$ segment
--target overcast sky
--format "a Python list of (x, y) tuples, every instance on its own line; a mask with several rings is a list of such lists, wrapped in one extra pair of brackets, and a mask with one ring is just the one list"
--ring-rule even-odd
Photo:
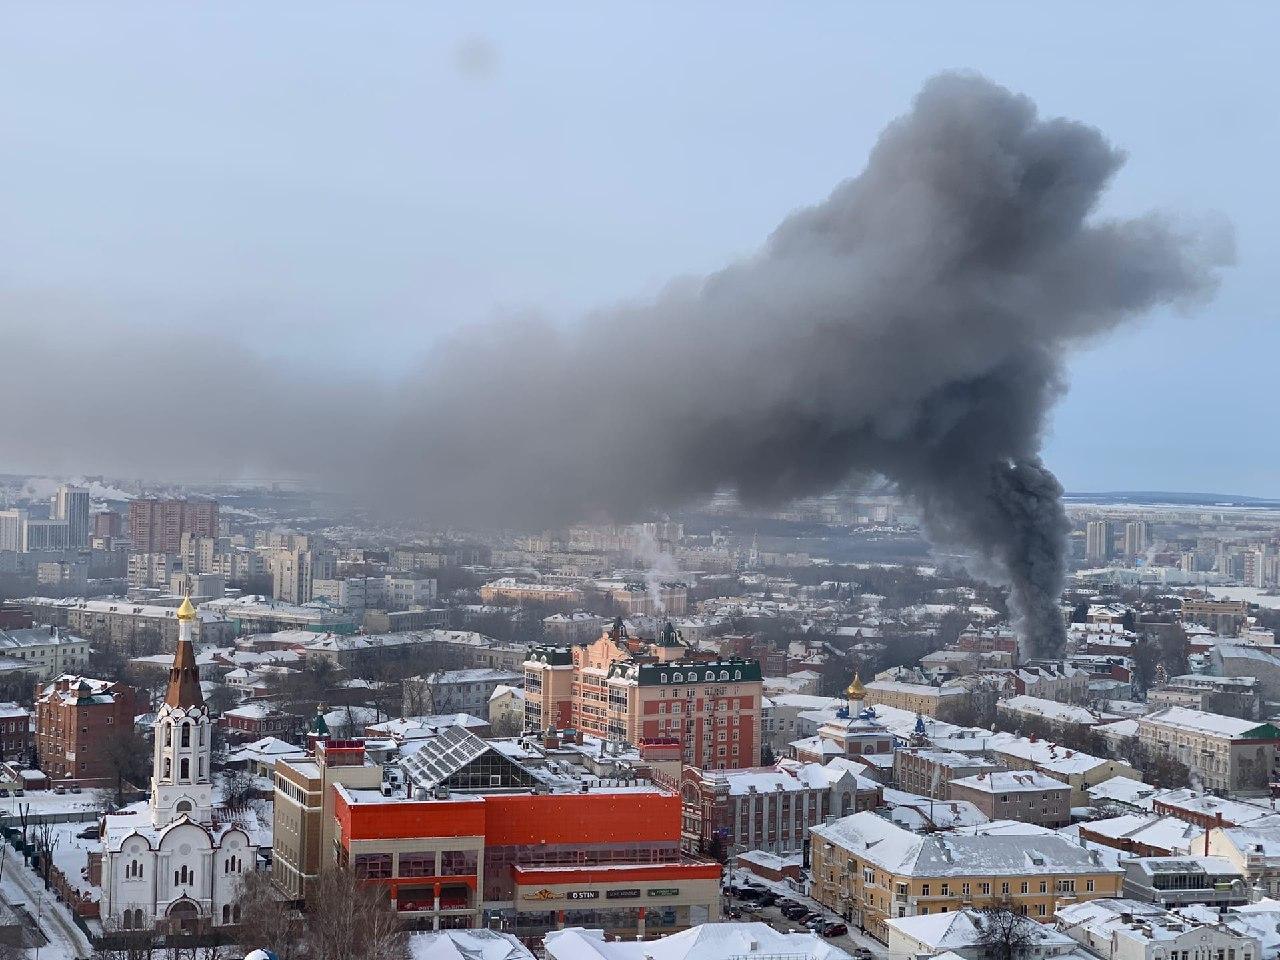
[[(351, 367), (399, 373), (452, 326), (526, 309), (569, 321), (596, 307), (649, 296), (676, 275), (706, 273), (754, 250), (790, 210), (825, 197), (837, 182), (858, 172), (884, 123), (906, 110), (924, 79), (944, 68), (972, 68), (1036, 100), (1043, 112), (1093, 123), (1130, 154), (1103, 211), (1127, 216), (1153, 208), (1226, 214), (1237, 228), (1238, 260), (1213, 304), (1193, 316), (1158, 315), (1076, 357), (1070, 393), (1056, 412), (1046, 458), (1069, 490), (1162, 489), (1280, 495), (1280, 450), (1274, 442), (1280, 332), (1272, 281), (1280, 235), (1274, 172), (1280, 139), (1273, 57), (1280, 19), (1276, 4), (1075, 3), (1051, 17), (1040, 3), (721, 3), (443, 5), (432, 3), (7, 4), (0, 8), (0, 358), (6, 330), (58, 330), (65, 345), (89, 325), (127, 323), (172, 335), (176, 355), (219, 337), (313, 364), (318, 381)], [(37, 363), (56, 374), (56, 358), (3, 357), (0, 365)], [(23, 451), (4, 451), (4, 467), (23, 467)]]

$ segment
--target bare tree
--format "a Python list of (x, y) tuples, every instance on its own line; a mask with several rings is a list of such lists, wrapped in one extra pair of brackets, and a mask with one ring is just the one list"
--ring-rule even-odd
[(409, 955), (406, 938), (391, 901), (383, 888), (361, 882), (347, 869), (332, 867), (320, 873), (309, 886), (307, 899), (308, 919), (306, 937), (309, 957), (313, 960), (403, 960)]
[(131, 724), (113, 726), (99, 745), (100, 756), (106, 765), (115, 784), (115, 801), (117, 805), (123, 804), (125, 784), (136, 784), (145, 780), (150, 768), (150, 751), (145, 740)]
[(266, 874), (254, 872), (244, 875), (236, 900), (240, 918), (238, 926), (237, 942), (245, 954), (255, 949), (271, 948), (280, 960), (298, 960), (303, 954), (303, 947), (300, 941), (300, 919), (279, 894)]
[(977, 911), (974, 920), (977, 931), (977, 944), (985, 947), (985, 955), (991, 960), (1023, 960), (1030, 955), (1037, 941), (1038, 924), (1029, 917), (1015, 910), (1011, 901), (997, 901), (990, 906)]
[(38, 858), (38, 871), (46, 887), (50, 886), (50, 880), (53, 867), (53, 854), (59, 843), (60, 837), (56, 832), (52, 823), (44, 822), (37, 825), (34, 831), (34, 838), (35, 852)]
[(254, 795), (254, 779), (252, 775), (245, 767), (228, 767), (222, 771), (220, 777), (225, 806), (232, 811), (239, 811), (245, 809)]

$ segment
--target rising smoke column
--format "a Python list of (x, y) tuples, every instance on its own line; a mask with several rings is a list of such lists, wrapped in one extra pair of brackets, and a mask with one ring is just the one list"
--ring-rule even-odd
[[(601, 312), (568, 329), (525, 318), (462, 331), (401, 382), (326, 377), (201, 329), (197, 337), (138, 329), (137, 311), (112, 322), (74, 304), (23, 306), (12, 290), (0, 290), (0, 341), (11, 357), (0, 385), (0, 451), (35, 451), (45, 437), (45, 467), (138, 474), (308, 476), (345, 487), (399, 517), (410, 509), (436, 520), (541, 526), (580, 520), (631, 520), (731, 486), (748, 505), (769, 505), (824, 491), (851, 475), (885, 475), (917, 502), (934, 541), (969, 548), (991, 580), (1006, 584), (1027, 652), (1052, 653), (1064, 635), (1056, 605), (1063, 582), (1066, 524), (1058, 483), (1037, 458), (1046, 414), (1061, 390), (1067, 351), (1156, 306), (1205, 298), (1230, 254), (1229, 241), (1159, 216), (1107, 221), (1092, 214), (1123, 157), (1095, 129), (1063, 119), (1039, 119), (1032, 102), (974, 75), (947, 74), (928, 82), (907, 114), (886, 128), (859, 175), (837, 186), (826, 200), (786, 217), (756, 255), (706, 278), (680, 280), (654, 301)], [(139, 403), (128, 383), (146, 383), (152, 396), (217, 398), (216, 409), (190, 420), (177, 445), (170, 406)], [(74, 318), (75, 338), (61, 348), (45, 332), (62, 313)], [(57, 356), (59, 380), (51, 390), (46, 356)]]
[[(1122, 157), (1095, 129), (1063, 119), (1041, 120), (1030, 101), (974, 75), (948, 74), (929, 81), (908, 114), (886, 128), (860, 176), (840, 184), (825, 201), (787, 217), (756, 256), (700, 281), (677, 282), (654, 303), (602, 313), (567, 331), (528, 321), (468, 332), (447, 347), (406, 393), (397, 448), (412, 452), (395, 473), (416, 478), (444, 512), (501, 520), (544, 522), (592, 517), (628, 518), (730, 485), (750, 504), (769, 505), (825, 490), (852, 474), (883, 474), (919, 503), (933, 539), (967, 547), (983, 561), (986, 575), (1007, 587), (1027, 652), (1052, 654), (1065, 637), (1057, 602), (1065, 577), (1066, 520), (1059, 483), (1037, 458), (1046, 413), (1061, 389), (1065, 350), (1159, 304), (1199, 299), (1211, 291), (1230, 246), (1157, 215), (1128, 221), (1089, 218)], [(479, 396), (465, 411), (455, 400), (470, 386)], [(432, 409), (449, 411), (448, 419), (423, 418)]]

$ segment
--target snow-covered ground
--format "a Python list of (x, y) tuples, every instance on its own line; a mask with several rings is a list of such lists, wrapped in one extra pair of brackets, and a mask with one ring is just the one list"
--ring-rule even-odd
[(20, 807), (25, 805), (31, 814), (58, 813), (81, 813), (86, 814), (104, 811), (112, 796), (104, 792), (93, 790), (87, 790), (78, 794), (72, 793), (56, 794), (51, 791), (27, 791), (23, 797), (0, 797), (0, 816), (10, 815), (16, 817)]
[(26, 908), (50, 942), (40, 947), (39, 954), (42, 960), (87, 960), (93, 952), (87, 939), (73, 921), (68, 908), (59, 902), (52, 891), (45, 891), (40, 880), (25, 864), (21, 856), (5, 844), (0, 846), (0, 855), (3, 859), (3, 876), (0, 880), (0, 890), (7, 901), (16, 906)]
[[(745, 870), (726, 870), (726, 882), (737, 885), (749, 882), (762, 885), (778, 893), (780, 897), (786, 897), (796, 901), (832, 920), (844, 922), (842, 918), (811, 898), (805, 895), (786, 881), (772, 881)], [(867, 949), (878, 960), (888, 960), (888, 950), (886, 945), (850, 926), (847, 936), (829, 938), (832, 943), (850, 953), (859, 948)], [(803, 930), (802, 926), (783, 917), (776, 907), (758, 908), (761, 918), (780, 931)], [(734, 907), (746, 906), (738, 901), (732, 900)]]

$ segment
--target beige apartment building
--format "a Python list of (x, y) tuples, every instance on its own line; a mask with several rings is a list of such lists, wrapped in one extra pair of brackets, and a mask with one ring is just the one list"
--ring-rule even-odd
[(1070, 809), (1071, 787), (1062, 781), (1036, 771), (1009, 771), (997, 770), (955, 780), (951, 783), (950, 799), (971, 801), (989, 820), (1014, 820), (1050, 828), (1064, 827), (1070, 824)]
[(333, 862), (335, 830), (333, 785), (339, 784), (358, 789), (378, 789), (382, 782), (381, 767), (367, 759), (362, 741), (321, 740), (316, 743), (314, 755), (303, 760), (281, 758), (275, 763), (275, 780), (272, 881), (289, 899), (300, 900), (306, 896), (306, 885), (327, 864)]
[(1158, 755), (1170, 756), (1185, 764), (1202, 781), (1205, 790), (1229, 792), (1265, 792), (1274, 775), (1277, 745), (1280, 741), (1280, 729), (1270, 723), (1261, 723), (1170, 705), (1138, 720), (1138, 737), (1141, 744)]
[(916, 835), (868, 811), (811, 828), (811, 897), (883, 942), (887, 942), (889, 918), (934, 914), (1010, 902), (1017, 911), (1044, 923), (1052, 919), (1060, 907), (1081, 901), (1122, 895), (1124, 871), (1106, 866), (1100, 855), (1056, 834), (1007, 836)]
[(1235, 636), (1248, 617), (1248, 602), (1241, 600), (1221, 600), (1184, 598), (1181, 602), (1181, 614), (1183, 623), (1191, 623), (1203, 625), (1224, 636)]
[(875, 680), (865, 685), (864, 701), (867, 706), (883, 705), (944, 720), (948, 720), (959, 712), (968, 700), (969, 692), (965, 687), (957, 685), (945, 686), (936, 686), (888, 680)]

